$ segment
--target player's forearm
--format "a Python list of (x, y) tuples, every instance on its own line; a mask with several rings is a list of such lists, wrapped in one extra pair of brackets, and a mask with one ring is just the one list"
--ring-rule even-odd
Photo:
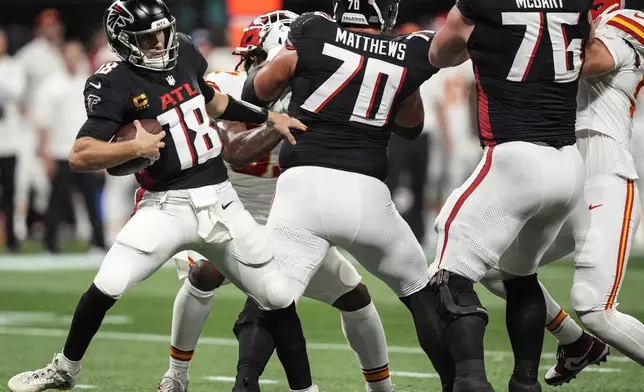
[(429, 56), (430, 63), (435, 67), (440, 68), (451, 67), (459, 65), (466, 61), (469, 57), (467, 47), (467, 43), (472, 32), (474, 25), (472, 21), (462, 15), (456, 5), (448, 14), (446, 22), (442, 29), (436, 35), (431, 44)]
[(69, 166), (75, 171), (81, 172), (96, 171), (110, 168), (141, 156), (136, 140), (132, 140), (124, 142), (112, 143), (106, 142), (89, 137), (83, 137), (76, 140), (68, 158)]
[(601, 39), (594, 39), (587, 47), (584, 61), (581, 72), (581, 77), (589, 77), (598, 76), (613, 71), (615, 68), (615, 61), (610, 52)]
[(266, 106), (266, 104), (274, 101), (280, 97), (285, 89), (288, 87), (293, 76), (298, 59), (296, 51), (281, 50), (275, 59), (267, 63), (261, 68), (249, 74), (245, 82), (242, 93), (242, 99), (260, 106)]
[(223, 158), (234, 167), (241, 168), (249, 164), (258, 160), (276, 147), (282, 141), (283, 136), (273, 128), (271, 120), (258, 127), (247, 130), (235, 131), (231, 129), (232, 123), (226, 122), (221, 122), (218, 124), (221, 131), (220, 133), (224, 142)]
[(269, 114), (267, 110), (256, 106), (246, 102), (237, 100), (229, 95), (219, 93), (215, 91), (215, 96), (209, 103), (208, 101), (206, 108), (209, 116), (225, 120), (261, 124), (267, 121)]
[(439, 48), (438, 45), (432, 45), (429, 56), (430, 62), (432, 65), (438, 68), (444, 68), (458, 66), (469, 59), (469, 53), (466, 47), (458, 47), (461, 45), (452, 45), (451, 49), (448, 45)]
[(215, 95), (213, 99), (207, 104), (207, 111), (209, 115), (214, 118), (219, 118), (226, 108), (229, 102), (229, 98), (228, 95), (219, 92), (215, 90)]

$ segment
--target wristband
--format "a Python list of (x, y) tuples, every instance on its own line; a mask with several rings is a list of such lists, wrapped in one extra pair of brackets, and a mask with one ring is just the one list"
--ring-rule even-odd
[(265, 123), (268, 119), (269, 114), (267, 110), (243, 101), (238, 101), (228, 94), (229, 101), (225, 111), (218, 117), (224, 120), (261, 124)]

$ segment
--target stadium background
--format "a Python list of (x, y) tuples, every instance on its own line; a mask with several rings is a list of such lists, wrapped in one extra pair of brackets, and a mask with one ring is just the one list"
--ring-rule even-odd
[[(77, 191), (65, 208), (48, 202), (47, 185), (54, 177), (28, 175), (28, 192), (23, 211), (25, 227), (19, 229), (20, 247), (0, 254), (0, 384), (19, 371), (43, 365), (61, 345), (76, 301), (92, 280), (105, 248), (90, 245), (90, 220)], [(475, 135), (475, 92), (471, 70), (467, 67), (442, 71), (422, 88), (427, 120), (423, 138), (412, 143), (393, 139), (391, 153), (393, 179), (388, 180), (396, 202), (422, 241), (430, 259), (435, 247), (431, 223), (444, 198), (467, 177), (480, 154)], [(116, 305), (88, 355), (82, 380), (84, 388), (99, 391), (150, 391), (167, 366), (167, 347), (173, 297), (180, 286), (171, 265), (138, 287)], [(178, 30), (192, 35), (212, 51), (208, 58), (213, 69), (233, 70), (238, 60), (231, 54), (241, 32), (257, 14), (283, 7), (299, 13), (314, 10), (331, 12), (331, 0), (176, 0), (168, 2), (178, 21)], [(65, 40), (81, 40), (89, 56), (87, 61), (94, 70), (102, 62), (98, 53), (105, 53), (101, 21), (108, 0), (1, 0), (0, 5), (0, 27), (8, 33), (9, 55), (16, 56), (33, 39), (37, 29), (54, 15), (65, 25)], [(336, 311), (305, 299), (298, 308), (305, 325), (315, 378), (325, 392), (350, 392), (362, 390), (358, 366), (343, 339)], [(386, 287), (361, 270), (383, 319), (389, 343), (394, 380), (401, 391), (424, 391), (438, 389), (437, 377), (417, 346), (409, 314)], [(193, 365), (190, 390), (230, 391), (230, 377), (234, 375), (235, 341), (230, 328), (244, 300), (240, 292), (228, 286), (217, 293), (215, 305)], [(130, 179), (113, 180), (98, 172), (95, 178), (96, 213), (103, 228), (106, 247), (131, 211), (135, 184)], [(561, 389), (568, 391), (644, 391), (644, 372), (635, 363), (615, 354), (606, 366), (585, 372), (572, 384)], [(483, 300), (492, 315), (486, 339), (489, 375), (498, 391), (505, 391), (505, 382), (511, 370), (511, 355), (503, 320), (503, 302), (482, 291)], [(400, 32), (437, 28), (453, 1), (403, 0), (399, 20)], [(621, 295), (622, 309), (640, 319), (644, 318), (641, 283), (644, 279), (644, 258), (634, 256)], [(563, 261), (543, 269), (539, 274), (557, 298), (567, 307), (572, 274), (570, 261)], [(38, 140), (38, 133), (32, 123), (38, 114), (23, 107), (28, 105), (28, 91), (21, 99), (21, 125), (9, 131), (0, 131), (0, 140)], [(44, 244), (44, 221), (50, 208), (62, 209), (61, 224), (56, 228), (61, 247), (53, 251)], [(287, 386), (278, 364), (274, 360), (267, 371), (264, 391), (283, 391)], [(642, 111), (638, 112), (633, 149), (636, 159), (644, 149)], [(30, 167), (46, 166), (37, 151), (17, 155)], [(555, 346), (552, 338), (546, 338), (543, 366), (553, 363)], [(643, 247), (644, 229), (635, 234), (634, 252), (639, 255)], [(0, 224), (0, 249), (6, 243), (7, 231)], [(109, 190), (119, 189), (111, 204), (107, 201)], [(6, 190), (0, 184), (0, 194), (6, 197)]]

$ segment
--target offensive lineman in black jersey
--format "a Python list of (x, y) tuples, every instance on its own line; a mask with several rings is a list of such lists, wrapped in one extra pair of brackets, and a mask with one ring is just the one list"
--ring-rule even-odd
[(580, 197), (584, 182), (584, 167), (575, 143), (576, 100), (579, 76), (591, 30), (589, 19), (592, 0), (563, 0), (534, 2), (519, 0), (459, 0), (449, 13), (445, 27), (438, 33), (430, 50), (430, 62), (438, 67), (456, 66), (471, 57), (477, 82), (479, 114), (479, 133), (485, 156), (471, 177), (451, 194), (436, 220), (439, 239), (436, 259), (430, 268), (432, 283), (441, 302), (441, 315), (446, 326), (444, 334), (455, 362), (455, 391), (492, 391), (485, 374), (483, 339), (488, 316), (473, 288), (489, 269), (496, 268), (502, 272), (507, 295), (506, 322), (515, 357), (515, 366), (509, 385), (509, 392), (540, 391), (538, 371), (543, 342), (546, 307), (536, 272), (537, 266)]
[[(406, 222), (400, 216), (383, 181), (387, 174), (387, 147), (392, 131), (410, 139), (417, 137), (423, 128), (424, 113), (418, 87), (438, 70), (427, 62), (427, 54), (434, 33), (422, 32), (394, 37), (381, 34), (394, 26), (400, 0), (334, 0), (334, 18), (318, 12), (305, 14), (292, 23), (286, 48), (256, 74), (247, 78), (242, 98), (258, 104), (275, 100), (289, 85), (293, 94), (288, 113), (308, 124), (310, 132), (296, 134), (297, 145), (283, 145), (280, 155), (281, 173), (267, 224), (275, 247), (276, 260), (288, 276), (299, 297), (331, 245), (338, 245), (350, 252), (367, 270), (381, 279), (398, 295), (413, 315), (420, 343), (446, 382), (450, 382), (452, 374), (444, 375), (441, 369), (452, 369), (453, 365), (444, 361), (435, 312), (438, 306), (430, 290), (425, 255)], [(256, 359), (266, 357), (257, 353)]]
[[(175, 20), (162, 0), (121, 0), (111, 4), (105, 12), (104, 23), (110, 47), (122, 58), (121, 62), (106, 64), (87, 80), (85, 99), (88, 119), (81, 129), (69, 158), (70, 165), (77, 171), (109, 170), (126, 173), (145, 159), (151, 164), (136, 174), (141, 187), (137, 193), (136, 212), (118, 235), (114, 244), (107, 254), (93, 283), (83, 295), (76, 309), (64, 349), (45, 368), (16, 375), (8, 383), (12, 392), (31, 392), (52, 389), (72, 389), (78, 381), (82, 359), (105, 314), (126, 290), (150, 276), (173, 255), (184, 249), (193, 249), (214, 261), (221, 272), (265, 309), (277, 309), (280, 317), (268, 317), (278, 327), (302, 334), (288, 283), (277, 270), (267, 238), (240, 202), (230, 183), (220, 153), (225, 148), (209, 116), (258, 124), (265, 122), (277, 132), (291, 137), (288, 128), (306, 129), (299, 121), (249, 105), (217, 92), (203, 80), (207, 62), (188, 37), (175, 31)], [(117, 131), (125, 125), (140, 119), (156, 119), (164, 129), (157, 135), (148, 134), (136, 121), (137, 131), (135, 140), (115, 143), (109, 142)], [(216, 248), (231, 240), (246, 263), (228, 263), (218, 258)]]

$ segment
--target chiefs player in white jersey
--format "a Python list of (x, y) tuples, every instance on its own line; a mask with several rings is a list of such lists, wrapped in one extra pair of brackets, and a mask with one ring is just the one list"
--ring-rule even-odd
[[(306, 296), (329, 304), (341, 310), (343, 332), (357, 356), (365, 378), (367, 391), (393, 391), (388, 368), (388, 357), (384, 331), (378, 314), (372, 302), (366, 287), (361, 282), (361, 277), (352, 265), (333, 246), (307, 289)], [(197, 252), (185, 251), (174, 256), (180, 278), (185, 282), (177, 295), (174, 306), (170, 352), (170, 366), (158, 385), (158, 392), (184, 392), (188, 390), (188, 368), (200, 334), (210, 311), (215, 289), (224, 282), (223, 276)], [(213, 88), (239, 98), (248, 72), (273, 56), (282, 46), (288, 32), (288, 24), (298, 16), (288, 11), (275, 11), (257, 17), (245, 31), (240, 46), (233, 53), (241, 57), (242, 72), (216, 71), (207, 75), (206, 80)], [(266, 224), (280, 171), (279, 162), (280, 143), (269, 153), (247, 165), (248, 155), (240, 151), (228, 155), (224, 150), (224, 158), (228, 159), (229, 178), (241, 201), (258, 223)], [(257, 371), (257, 375), (245, 374), (243, 369), (247, 364), (239, 363), (240, 373), (234, 391), (255, 391), (256, 383), (262, 369), (248, 369), (251, 373)], [(235, 332), (240, 342), (240, 357), (245, 346), (258, 344), (257, 338), (247, 339), (245, 333), (259, 333), (239, 327), (246, 323), (252, 323), (252, 315), (245, 315), (246, 308), (235, 325)], [(286, 112), (290, 98), (289, 92), (271, 106), (271, 111)], [(220, 129), (229, 134), (222, 137), (234, 138), (233, 131), (223, 122), (218, 124)], [(230, 248), (226, 257), (237, 259), (241, 257)], [(283, 362), (289, 380), (289, 366)], [(244, 377), (249, 379), (244, 386)], [(313, 385), (311, 391), (317, 390)]]
[[(608, 353), (607, 343), (640, 364), (644, 366), (644, 325), (632, 316), (617, 311), (617, 298), (624, 277), (633, 235), (640, 222), (640, 205), (638, 188), (634, 184), (638, 176), (630, 149), (633, 120), (637, 95), (644, 84), (644, 13), (635, 10), (619, 9), (624, 1), (603, 1), (594, 13), (595, 37), (588, 47), (577, 99), (578, 104), (576, 125), (577, 145), (585, 161), (586, 176), (583, 200), (564, 226), (555, 242), (542, 258), (544, 264), (561, 258), (574, 251), (574, 279), (571, 294), (572, 305), (584, 326), (604, 342), (584, 333), (544, 289), (548, 312), (547, 327), (559, 339), (558, 363), (547, 372), (544, 380), (551, 385), (559, 385), (569, 381), (585, 367), (605, 360)], [(489, 274), (483, 282), (495, 293), (503, 295), (502, 285), (490, 279), (494, 274)]]

